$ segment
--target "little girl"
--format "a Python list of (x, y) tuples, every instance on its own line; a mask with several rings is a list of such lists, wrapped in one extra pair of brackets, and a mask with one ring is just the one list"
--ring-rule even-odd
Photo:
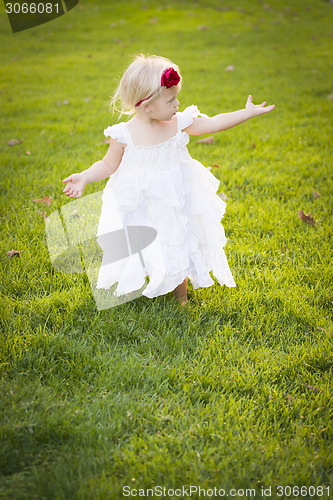
[[(158, 56), (137, 56), (125, 72), (111, 102), (114, 109), (117, 99), (121, 100), (121, 114), (135, 114), (130, 120), (107, 127), (104, 131), (104, 135), (111, 138), (107, 154), (85, 171), (73, 174), (62, 181), (67, 184), (63, 191), (72, 198), (79, 198), (87, 184), (110, 177), (103, 191), (103, 204), (99, 222), (97, 240), (104, 253), (98, 277), (97, 288), (108, 289), (118, 281), (116, 292), (119, 296), (138, 290), (144, 285), (148, 275), (149, 281), (142, 294), (151, 298), (173, 291), (176, 298), (183, 306), (187, 303), (187, 286), (189, 277), (194, 288), (211, 286), (214, 282), (210, 274), (210, 270), (221, 285), (232, 287), (236, 286), (223, 249), (227, 241), (221, 221), (225, 211), (225, 204), (216, 193), (219, 186), (219, 180), (199, 162), (191, 158), (187, 148), (190, 135), (212, 134), (235, 126), (253, 117), (272, 111), (275, 105), (254, 105), (250, 95), (244, 109), (211, 117), (201, 114), (195, 105), (188, 106), (183, 112), (178, 112), (179, 102), (177, 98), (181, 85), (180, 69), (169, 60)], [(154, 229), (154, 240), (141, 251), (114, 261), (111, 246), (102, 235), (133, 226)]]

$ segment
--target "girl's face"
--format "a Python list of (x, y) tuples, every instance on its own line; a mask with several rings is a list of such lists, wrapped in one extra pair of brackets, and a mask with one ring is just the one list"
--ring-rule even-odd
[(171, 120), (178, 110), (179, 102), (177, 99), (177, 97), (179, 90), (178, 85), (169, 88), (163, 87), (161, 94), (149, 103), (149, 109), (150, 117), (157, 120), (162, 121), (167, 121)]

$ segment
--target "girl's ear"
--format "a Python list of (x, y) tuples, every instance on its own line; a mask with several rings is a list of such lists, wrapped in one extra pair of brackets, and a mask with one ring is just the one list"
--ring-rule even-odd
[(141, 105), (141, 109), (145, 112), (148, 113), (146, 112), (150, 112), (150, 104), (145, 102), (144, 101)]

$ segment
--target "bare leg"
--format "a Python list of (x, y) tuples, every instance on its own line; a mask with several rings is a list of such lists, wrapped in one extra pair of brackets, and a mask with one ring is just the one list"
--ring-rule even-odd
[(173, 294), (174, 294), (177, 301), (181, 303), (182, 306), (186, 305), (188, 300), (187, 297), (187, 292), (188, 278), (186, 277), (184, 281), (173, 290)]

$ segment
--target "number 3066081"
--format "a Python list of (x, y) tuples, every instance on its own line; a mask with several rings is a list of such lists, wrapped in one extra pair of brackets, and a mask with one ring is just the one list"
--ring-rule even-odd
[(33, 14), (38, 13), (42, 14), (45, 13), (49, 14), (54, 13), (59, 13), (59, 7), (58, 3), (53, 4), (48, 2), (49, 3), (21, 3), (23, 4), (17, 3), (9, 3), (9, 2), (5, 4), (7, 14), (22, 14), (29, 13)]
[(290, 496), (295, 497), (300, 497), (304, 496), (313, 497), (317, 498), (323, 496), (329, 496), (329, 487), (317, 486), (300, 486), (302, 487), (294, 486), (277, 486), (276, 489), (277, 496), (281, 497), (282, 496), (285, 498)]

